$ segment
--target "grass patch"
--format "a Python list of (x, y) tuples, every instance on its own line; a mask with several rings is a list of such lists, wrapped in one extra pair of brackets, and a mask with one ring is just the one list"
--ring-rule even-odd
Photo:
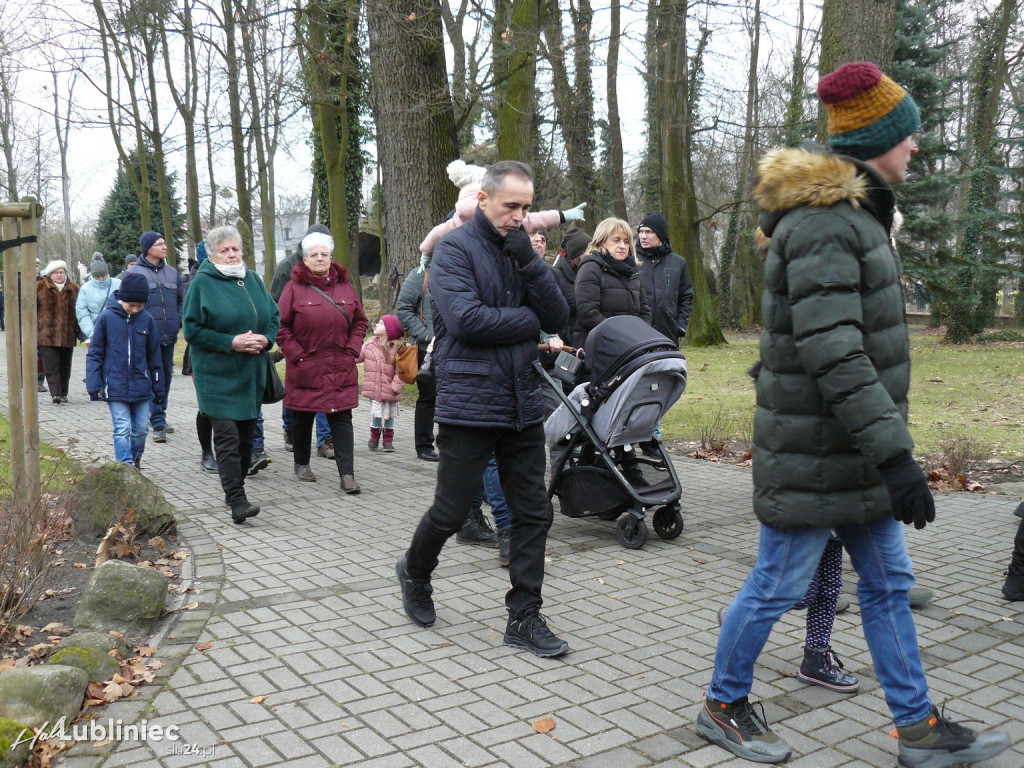
[[(951, 345), (942, 342), (938, 331), (911, 329), (911, 351), (910, 428), (918, 454), (939, 454), (949, 447), (950, 435), (969, 436), (974, 445), (985, 446), (992, 457), (1011, 459), (1024, 457), (1024, 397), (1024, 342), (992, 342), (970, 345)], [(758, 335), (729, 336), (729, 345), (716, 348), (683, 348), (689, 367), (688, 389), (676, 406), (666, 415), (662, 427), (665, 438), (695, 441), (706, 439), (708, 414), (715, 414), (720, 423), (727, 424), (731, 434), (723, 436), (742, 440), (755, 405), (754, 386), (746, 371), (758, 360)]]
[[(40, 442), (40, 472), (42, 492), (58, 492), (72, 487), (81, 475), (83, 469), (80, 463), (71, 457), (62, 449)], [(11, 466), (10, 423), (5, 416), (0, 416), (0, 496), (6, 497), (10, 496)]]

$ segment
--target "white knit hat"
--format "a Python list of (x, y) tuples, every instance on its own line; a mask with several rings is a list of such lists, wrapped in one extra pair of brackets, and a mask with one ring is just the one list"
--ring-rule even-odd
[(450, 163), (447, 167), (447, 172), (452, 182), (461, 189), (471, 184), (477, 184), (481, 183), (487, 169), (482, 166), (466, 164), (463, 160), (459, 159)]

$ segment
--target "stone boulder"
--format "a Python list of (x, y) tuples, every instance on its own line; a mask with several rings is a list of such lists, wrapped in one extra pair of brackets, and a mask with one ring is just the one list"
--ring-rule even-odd
[(167, 578), (157, 571), (120, 561), (112, 560), (105, 562), (95, 569), (84, 589), (73, 623), (73, 627), (103, 631), (115, 630), (133, 639), (141, 639), (150, 631), (164, 609), (168, 590)]
[(73, 647), (61, 647), (47, 660), (47, 664), (55, 664), (76, 667), (85, 671), (90, 681), (101, 683), (109, 680), (116, 674), (120, 672), (120, 665), (118, 661), (103, 651), (91, 648)]
[(129, 649), (124, 641), (108, 632), (99, 632), (87, 631), (85, 632), (77, 632), (62, 639), (59, 645), (60, 650), (68, 648), (82, 648), (93, 649), (106, 654), (111, 650), (116, 648), (124, 659)]
[(9, 718), (0, 717), (0, 768), (20, 768), (28, 762), (32, 733), (30, 729), (24, 724)]
[(15, 669), (8, 669), (0, 672), (0, 715), (36, 728), (49, 723), (48, 731), (61, 717), (66, 717), (68, 725), (79, 712), (85, 695), (89, 680), (86, 672), (76, 667), (56, 665), (44, 665)]
[(134, 524), (137, 534), (157, 535), (173, 528), (175, 524), (174, 509), (154, 483), (133, 467), (123, 462), (110, 462), (97, 468), (87, 469), (85, 475), (73, 489), (70, 507), (79, 538), (87, 541), (101, 538), (112, 525), (122, 519), (129, 509), (135, 512)]

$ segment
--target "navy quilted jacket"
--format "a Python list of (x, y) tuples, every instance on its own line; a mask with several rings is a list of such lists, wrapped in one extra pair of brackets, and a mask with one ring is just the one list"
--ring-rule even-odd
[(440, 423), (465, 426), (521, 429), (543, 422), (544, 411), (539, 378), (531, 366), (538, 356), (537, 346), (540, 332), (557, 333), (568, 321), (568, 307), (548, 265), (539, 257), (522, 270), (503, 251), (503, 240), (478, 208), (473, 220), (445, 235), (435, 247), (430, 275), (430, 289), (435, 337), (434, 361), (437, 390), (435, 420)]
[(86, 388), (89, 393), (98, 394), (105, 400), (120, 402), (135, 402), (151, 399), (154, 395), (163, 396), (165, 391), (157, 323), (146, 309), (130, 317), (117, 301), (116, 292), (107, 301), (105, 309), (100, 313), (96, 321), (86, 361)]

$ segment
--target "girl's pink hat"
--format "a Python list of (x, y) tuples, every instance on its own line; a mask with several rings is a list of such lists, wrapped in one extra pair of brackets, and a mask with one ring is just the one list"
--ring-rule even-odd
[(381, 319), (386, 331), (388, 340), (395, 340), (401, 337), (404, 333), (402, 324), (396, 315), (386, 314)]

